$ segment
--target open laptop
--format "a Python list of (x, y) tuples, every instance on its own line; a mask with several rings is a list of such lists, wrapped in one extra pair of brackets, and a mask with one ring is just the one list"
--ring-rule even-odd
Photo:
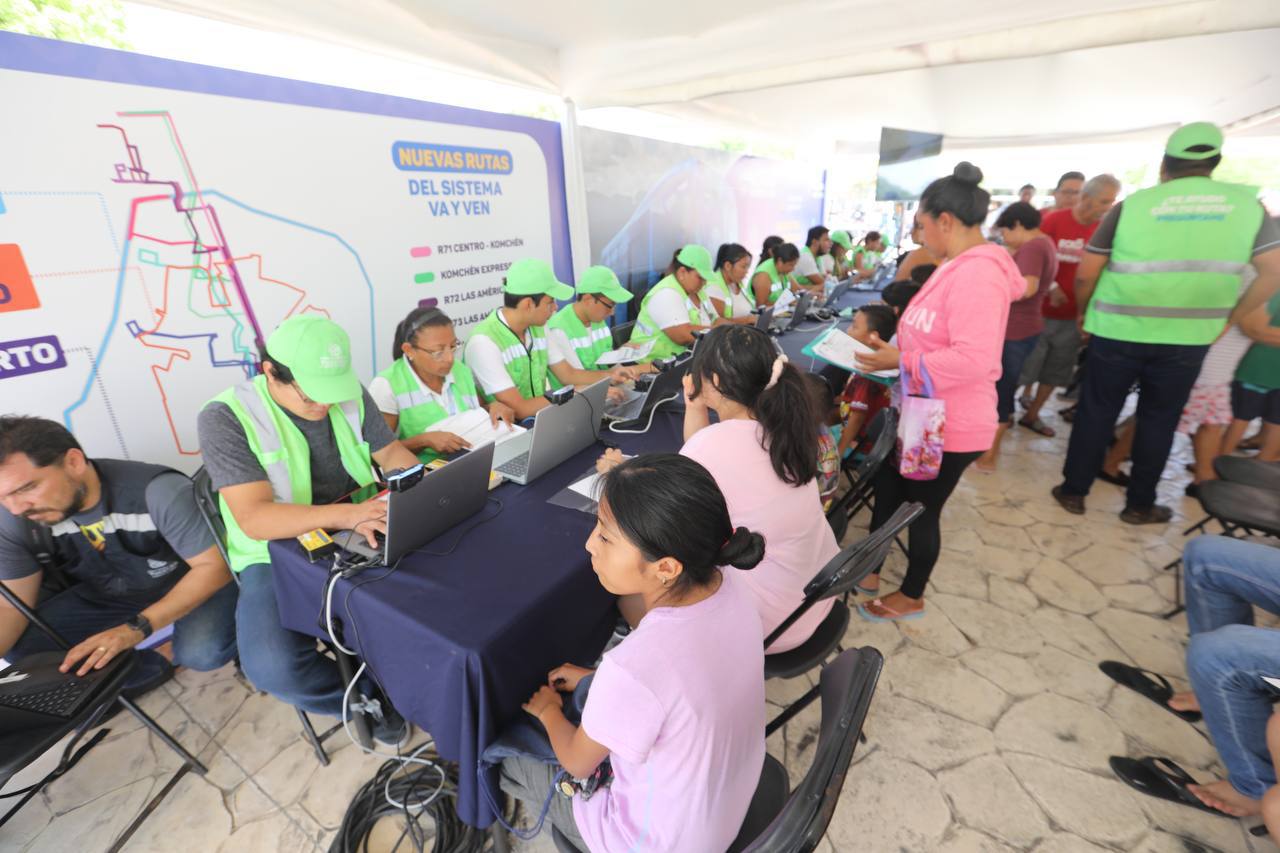
[(606, 409), (605, 402), (610, 380), (606, 377), (576, 393), (564, 404), (547, 406), (536, 413), (533, 427), (521, 435), (506, 441), (496, 449), (493, 468), (507, 479), (521, 485), (526, 485), (596, 441)]
[(683, 392), (683, 379), (692, 360), (691, 351), (666, 369), (654, 375), (646, 390), (622, 403), (616, 405), (610, 404), (606, 407), (605, 416), (615, 422), (646, 421), (652, 410), (661, 404), (681, 400)]
[(101, 686), (127, 658), (119, 655), (100, 670), (94, 670), (82, 677), (75, 676), (75, 670), (64, 674), (57, 669), (65, 658), (66, 651), (57, 650), (29, 655), (20, 662), (0, 670), (0, 730), (6, 734), (60, 724), (75, 717), (99, 697)]
[(385, 537), (378, 535), (379, 548), (370, 548), (363, 532), (348, 530), (340, 531), (332, 536), (335, 543), (350, 552), (391, 566), (404, 555), (419, 548), (463, 520), (479, 512), (485, 506), (495, 449), (493, 442), (475, 448), (438, 469), (427, 472), (418, 483), (404, 491), (388, 493), (387, 531)]
[(783, 319), (769, 330), (775, 334), (782, 334), (794, 329), (806, 320), (810, 306), (814, 298), (812, 293), (805, 291), (799, 295), (793, 307), (790, 317)]
[(853, 283), (853, 277), (847, 277), (839, 281), (826, 298), (820, 307), (828, 309), (834, 309), (837, 303), (851, 287)]
[(774, 313), (774, 308), (770, 306), (758, 310), (756, 323), (755, 326), (758, 330), (768, 332), (772, 325)]

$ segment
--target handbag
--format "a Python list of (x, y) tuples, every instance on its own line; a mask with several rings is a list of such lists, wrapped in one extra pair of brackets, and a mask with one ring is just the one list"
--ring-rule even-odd
[(932, 480), (938, 476), (943, 459), (946, 416), (945, 401), (934, 396), (933, 385), (922, 360), (919, 361), (919, 376), (909, 375), (902, 385), (897, 447), (900, 473), (904, 478), (914, 480)]

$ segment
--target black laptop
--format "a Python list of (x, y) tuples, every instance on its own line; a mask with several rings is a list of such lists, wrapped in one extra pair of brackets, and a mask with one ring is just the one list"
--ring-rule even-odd
[(127, 655), (118, 656), (101, 669), (92, 671), (82, 677), (76, 676), (74, 669), (66, 673), (59, 672), (59, 666), (65, 658), (65, 651), (49, 651), (26, 656), (21, 662), (0, 670), (0, 732), (7, 734), (26, 729), (43, 728), (73, 719), (101, 696), (102, 688), (129, 659)]

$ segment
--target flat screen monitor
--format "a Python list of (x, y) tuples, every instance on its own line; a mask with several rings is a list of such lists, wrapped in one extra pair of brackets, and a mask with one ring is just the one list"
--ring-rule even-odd
[(943, 135), (895, 128), (882, 127), (876, 193), (877, 201), (897, 201), (916, 200), (931, 181), (947, 172), (942, 166), (941, 155)]

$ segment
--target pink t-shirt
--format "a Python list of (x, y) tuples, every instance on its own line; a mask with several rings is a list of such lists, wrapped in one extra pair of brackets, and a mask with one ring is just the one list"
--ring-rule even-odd
[(765, 752), (765, 699), (759, 623), (751, 602), (739, 586), (723, 582), (714, 595), (686, 607), (659, 607), (649, 612), (625, 640), (606, 654), (592, 682), (581, 722), (587, 736), (609, 749), (614, 777), (612, 784), (586, 801), (576, 797), (573, 804), (577, 828), (592, 853), (627, 851), (724, 851), (738, 834), (759, 779)]
[[(764, 630), (762, 640), (783, 622), (804, 600), (803, 589), (840, 549), (824, 516), (816, 479), (797, 487), (784, 483), (773, 470), (768, 452), (762, 447), (761, 428), (755, 420), (727, 420), (702, 429), (686, 442), (680, 453), (702, 464), (713, 476), (726, 499), (732, 523), (762, 534), (766, 542), (764, 559), (752, 570), (725, 569), (730, 580), (747, 588), (754, 598)], [(769, 648), (770, 654), (790, 650), (806, 641), (832, 608), (834, 601), (830, 599), (815, 604)]]
[(922, 363), (933, 384), (935, 395), (946, 402), (945, 452), (985, 451), (990, 447), (997, 428), (995, 383), (1001, 375), (1001, 357), (1010, 303), (1024, 292), (1027, 284), (1005, 248), (991, 244), (981, 244), (944, 263), (933, 273), (904, 312), (897, 328), (904, 382), (910, 377), (914, 391)]

